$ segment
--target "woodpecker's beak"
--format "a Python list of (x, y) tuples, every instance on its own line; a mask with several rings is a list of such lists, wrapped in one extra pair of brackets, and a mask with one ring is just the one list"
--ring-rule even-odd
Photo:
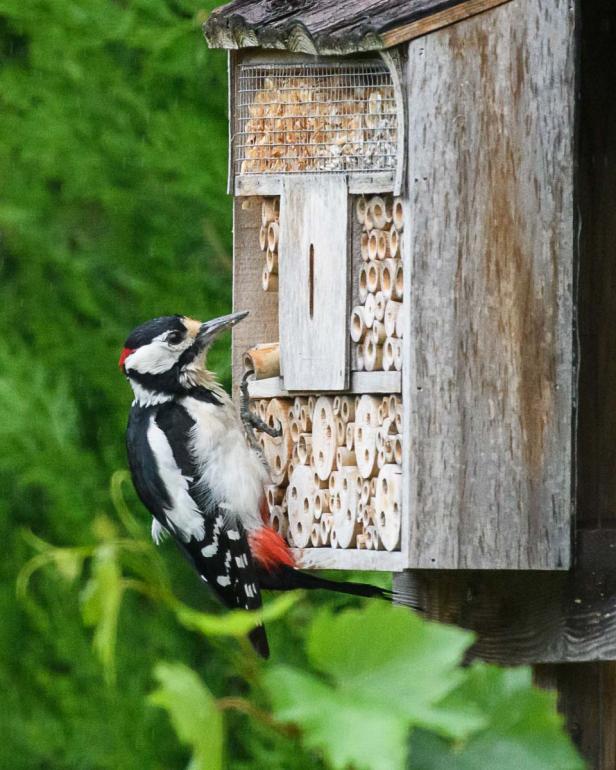
[(202, 323), (196, 337), (196, 343), (203, 348), (208, 347), (211, 342), (223, 331), (231, 328), (242, 320), (247, 316), (249, 311), (240, 311)]

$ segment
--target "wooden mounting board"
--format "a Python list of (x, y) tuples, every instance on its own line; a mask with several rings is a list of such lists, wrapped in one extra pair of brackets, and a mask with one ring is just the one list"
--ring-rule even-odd
[[(355, 394), (374, 394), (401, 393), (401, 372), (351, 372), (351, 384), (348, 392)], [(251, 398), (290, 398), (310, 392), (295, 391), (291, 392), (285, 390), (280, 377), (249, 381), (248, 391)]]

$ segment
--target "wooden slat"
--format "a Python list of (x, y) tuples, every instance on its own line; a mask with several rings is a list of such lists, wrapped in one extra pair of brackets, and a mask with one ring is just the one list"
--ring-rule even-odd
[[(401, 372), (379, 372), (352, 372), (349, 392), (353, 394), (364, 394), (401, 393)], [(308, 393), (311, 391), (291, 391), (285, 390), (282, 378), (269, 378), (261, 380), (254, 380), (249, 383), (249, 395), (253, 398), (285, 398)]]
[[(255, 175), (235, 176), (235, 195), (240, 196), (272, 196), (281, 194), (284, 175), (276, 174), (255, 174)], [(332, 174), (334, 176), (346, 176), (348, 189), (351, 194), (370, 193), (382, 193), (391, 192), (394, 188), (394, 175), (390, 172), (378, 172), (373, 173), (354, 173), (342, 175)]]
[(404, 568), (404, 558), (402, 553), (382, 551), (323, 548), (307, 548), (305, 549), (292, 549), (299, 567), (306, 569), (330, 569), (398, 572)]
[(240, 200), (235, 199), (234, 206), (233, 241), (234, 247), (233, 290), (233, 310), (248, 310), (250, 315), (233, 329), (232, 344), (232, 362), (233, 392), (236, 397), (243, 370), (243, 355), (248, 348), (265, 341), (269, 342), (278, 341), (278, 293), (263, 292), (261, 278), (265, 256), (259, 249), (260, 206), (255, 206), (243, 211)]
[(613, 770), (616, 766), (616, 662), (599, 662), (595, 663), (540, 665), (534, 669), (534, 683), (542, 689), (558, 690), (558, 709), (565, 718), (566, 728), (581, 754), (593, 770)]
[(381, 34), (385, 47), (390, 47), (430, 33), (501, 5), (512, 0), (467, 0), (467, 1), (420, 19), (401, 25)]
[(348, 282), (349, 278), (347, 196), (346, 180), (342, 177), (313, 174), (298, 178), (289, 176), (284, 179), (280, 210), (279, 275), (279, 292), (281, 373), (287, 390), (343, 391), (349, 384), (349, 347), (348, 324), (350, 295)]
[(429, 618), (461, 626), (477, 633), (477, 641), (472, 650), (472, 656), (503, 665), (616, 660), (616, 569), (603, 571), (544, 572), (502, 571), (498, 572), (414, 570), (396, 575), (394, 582), (395, 588), (411, 595), (416, 604), (424, 609)]
[(408, 240), (413, 303), (406, 331), (408, 363), (411, 450), (410, 499), (406, 510), (412, 511), (411, 562), (415, 567), (449, 569), (567, 569), (570, 562), (572, 427), (574, 243), (573, 171), (574, 25), (566, 0), (526, 0), (506, 5), (411, 42), (408, 59), (410, 200)]

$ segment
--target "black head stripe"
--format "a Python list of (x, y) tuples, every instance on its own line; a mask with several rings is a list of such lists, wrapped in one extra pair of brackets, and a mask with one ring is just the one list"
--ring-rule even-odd
[(151, 342), (155, 338), (167, 331), (187, 331), (179, 315), (173, 316), (164, 316), (155, 318), (135, 328), (131, 333), (125, 342), (124, 347), (132, 349), (136, 349)]

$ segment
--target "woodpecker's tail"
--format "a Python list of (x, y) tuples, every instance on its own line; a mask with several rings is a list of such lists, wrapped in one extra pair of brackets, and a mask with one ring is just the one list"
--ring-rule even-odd
[(368, 598), (378, 598), (418, 610), (422, 609), (419, 605), (415, 596), (395, 590), (384, 589), (367, 583), (343, 582), (327, 579), (315, 574), (301, 571), (284, 565), (282, 565), (273, 571), (259, 570), (258, 577), (260, 588), (268, 590), (283, 590), (304, 589), (309, 590), (322, 589), (344, 594)]

